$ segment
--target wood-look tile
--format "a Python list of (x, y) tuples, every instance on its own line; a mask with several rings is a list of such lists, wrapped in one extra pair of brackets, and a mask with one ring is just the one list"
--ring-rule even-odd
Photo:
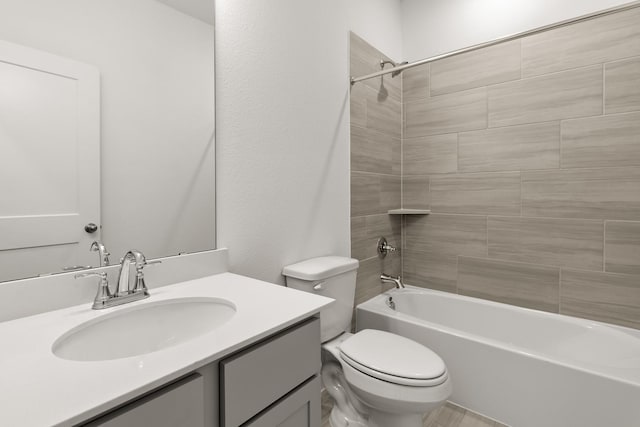
[(363, 216), (359, 217), (353, 217), (351, 220), (352, 251), (351, 256), (359, 260), (363, 260), (377, 256), (377, 241), (379, 237), (384, 236), (387, 238), (389, 244), (398, 248), (401, 248), (401, 217), (397, 215), (390, 215), (384, 214)]
[(559, 122), (546, 123), (506, 127), (469, 132), (459, 134), (458, 153), (458, 168), (462, 172), (503, 171), (558, 168), (560, 155), (560, 126)]
[(522, 173), (522, 202), (523, 216), (539, 217), (640, 220), (640, 167), (626, 167), (622, 168), (576, 169), (537, 171), (526, 171)]
[(563, 168), (606, 167), (615, 167), (640, 165), (640, 112), (562, 121), (562, 156), (561, 163)]
[[(369, 74), (380, 70), (379, 62), (382, 57), (382, 53), (361, 37), (353, 32), (350, 32), (349, 37), (349, 53), (351, 61), (350, 64), (350, 70), (351, 74)], [(354, 62), (354, 58), (360, 60), (360, 62)]]
[(558, 313), (560, 269), (556, 267), (465, 257), (458, 257), (458, 292), (461, 294), (524, 307)]
[(637, 275), (627, 275), (597, 272), (591, 272), (568, 270), (562, 269), (560, 313), (640, 329), (640, 282)]
[(496, 422), (481, 415), (470, 411), (467, 411), (462, 421), (460, 422), (459, 427), (494, 427), (498, 424)]
[(413, 138), (405, 138), (403, 141), (403, 175), (419, 175), (439, 173), (449, 173), (457, 171), (458, 134), (445, 134)]
[(487, 92), (488, 100), (488, 117), (489, 127), (495, 127), (560, 120), (565, 119), (598, 115), (602, 114), (603, 80), (603, 67), (600, 65), (501, 84), (489, 87)]
[(402, 204), (403, 208), (420, 209), (430, 209), (430, 204), (429, 181), (429, 176), (404, 176), (402, 179)]
[(444, 59), (431, 63), (431, 96), (439, 95), (520, 79), (521, 75), (520, 65), (521, 61), (520, 54), (520, 39), (488, 47)]
[(401, 202), (401, 181), (400, 176), (374, 174), (359, 172), (352, 172), (351, 177), (351, 216), (360, 216), (386, 213), (389, 209), (397, 209)]
[(640, 54), (640, 8), (630, 10), (548, 31), (528, 37), (522, 39), (522, 72), (524, 77), (548, 73), (612, 61)]
[(321, 393), (321, 419), (322, 427), (330, 427), (329, 417), (334, 404), (333, 399), (329, 394), (326, 389), (323, 389)]
[(434, 252), (428, 252), (404, 249), (403, 252), (403, 277), (404, 283), (415, 286), (438, 290), (455, 293), (457, 288), (457, 256), (453, 255)]
[(404, 103), (405, 111), (405, 138), (414, 138), (423, 136), (452, 133), (487, 128), (487, 114), (486, 91), (485, 87), (472, 90), (450, 94)]
[(367, 239), (366, 228), (366, 216), (351, 217), (351, 233), (350, 231), (351, 239), (351, 257), (361, 260), (368, 258), (367, 253), (367, 247), (366, 243)]
[(435, 409), (427, 414), (423, 421), (423, 427), (507, 427), (507, 426), (466, 409), (456, 405), (450, 402), (446, 402), (445, 405)]
[(487, 221), (485, 216), (432, 214), (425, 216), (413, 216), (405, 218), (405, 248), (410, 250), (452, 255), (463, 255), (484, 257), (487, 253)]
[[(381, 60), (390, 60), (390, 58), (370, 44), (365, 40), (352, 32), (350, 34), (350, 73), (352, 77), (357, 77), (376, 72), (381, 70), (380, 63)], [(362, 81), (356, 84), (367, 86), (377, 91), (386, 92), (389, 96), (398, 101), (401, 99), (401, 77), (393, 78), (389, 75), (379, 77)]]
[(488, 249), (489, 257), (517, 261), (593, 270), (602, 270), (603, 262), (603, 236), (604, 226), (603, 221), (594, 220), (511, 217), (488, 217)]
[(640, 222), (607, 221), (605, 224), (605, 270), (610, 272), (640, 275)]
[(402, 126), (401, 113), (401, 106), (400, 102), (390, 97), (380, 98), (370, 90), (366, 100), (366, 128), (376, 130), (395, 138), (401, 138), (401, 130)]
[(401, 145), (399, 138), (394, 138), (386, 134), (373, 130), (351, 125), (351, 170), (385, 174), (389, 174), (400, 175), (401, 171), (400, 165)]
[(429, 97), (429, 93), (430, 65), (428, 64), (408, 69), (402, 72), (402, 76), (403, 102), (425, 98)]
[(354, 304), (354, 310), (356, 305), (366, 301), (387, 290), (390, 286), (383, 285), (379, 277), (383, 273), (396, 276), (401, 274), (401, 257), (399, 253), (393, 253), (382, 259), (376, 257), (361, 261), (359, 265), (356, 283), (356, 288)]
[(353, 85), (350, 89), (350, 119), (351, 125), (356, 125), (362, 127), (366, 127), (367, 122), (366, 111), (366, 101), (369, 90), (370, 89), (363, 85)]
[(459, 427), (467, 412), (467, 410), (450, 402), (446, 402), (444, 405), (431, 412), (424, 423), (424, 427), (434, 427), (438, 425), (445, 427)]
[[(636, 57), (628, 60), (611, 63), (605, 65), (605, 114), (635, 111), (640, 111), (640, 57)], [(636, 25), (640, 28), (640, 22)], [(636, 43), (640, 46), (640, 40)]]
[(486, 214), (497, 215), (520, 215), (520, 172), (502, 172), (500, 173), (476, 173), (449, 175), (433, 175), (430, 182), (431, 210), (437, 213)]
[(356, 284), (356, 288), (354, 306), (376, 296), (382, 292), (382, 284), (380, 280), (380, 275), (382, 272), (382, 265), (381, 260), (376, 257), (360, 262), (357, 275)]

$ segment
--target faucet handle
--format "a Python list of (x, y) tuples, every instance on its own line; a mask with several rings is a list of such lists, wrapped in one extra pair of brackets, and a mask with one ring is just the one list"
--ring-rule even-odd
[(143, 273), (143, 268), (148, 265), (153, 265), (162, 263), (162, 261), (160, 260), (147, 261), (144, 259), (142, 263), (136, 265), (136, 280), (135, 285), (131, 293), (138, 294), (142, 294), (146, 296), (149, 295), (147, 286), (146, 285)]
[(102, 281), (103, 280), (107, 280), (107, 273), (105, 272), (86, 272), (88, 273), (83, 273), (75, 274), (74, 277), (76, 279), (90, 277), (100, 277)]
[(74, 275), (75, 279), (91, 277), (99, 277), (100, 279), (99, 286), (95, 298), (94, 297), (93, 309), (97, 309), (106, 308), (106, 304), (108, 300), (112, 298), (112, 295), (109, 288), (107, 273), (105, 272), (90, 272), (86, 273), (81, 273)]
[(383, 236), (378, 239), (377, 243), (377, 247), (378, 257), (382, 259), (383, 258), (389, 253), (396, 252), (397, 248), (391, 245), (389, 245), (385, 237)]

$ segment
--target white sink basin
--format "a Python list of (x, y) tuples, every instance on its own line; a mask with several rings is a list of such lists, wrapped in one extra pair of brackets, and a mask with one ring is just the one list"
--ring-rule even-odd
[(84, 323), (70, 330), (57, 339), (52, 346), (53, 354), (63, 359), (79, 361), (96, 361), (116, 359), (146, 354), (177, 345), (212, 331), (230, 320), (236, 312), (234, 304), (226, 300), (214, 298), (180, 298), (148, 303), (125, 308)]

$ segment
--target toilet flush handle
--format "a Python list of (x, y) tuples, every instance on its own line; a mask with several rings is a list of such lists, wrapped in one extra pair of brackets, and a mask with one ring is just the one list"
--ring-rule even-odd
[(326, 283), (324, 282), (317, 282), (313, 287), (313, 288), (315, 291), (319, 291), (324, 289), (323, 286)]

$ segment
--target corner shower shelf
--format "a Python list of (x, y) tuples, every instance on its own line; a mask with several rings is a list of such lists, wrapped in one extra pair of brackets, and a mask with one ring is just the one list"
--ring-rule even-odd
[(404, 208), (400, 209), (396, 209), (390, 210), (388, 212), (389, 215), (428, 215), (432, 212), (430, 210), (422, 209), (409, 209)]

